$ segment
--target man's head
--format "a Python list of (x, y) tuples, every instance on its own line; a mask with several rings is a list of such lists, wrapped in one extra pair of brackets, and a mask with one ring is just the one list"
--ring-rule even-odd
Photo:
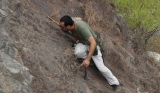
[(74, 22), (70, 16), (67, 15), (63, 16), (60, 20), (60, 26), (62, 31), (67, 31), (72, 30), (72, 25), (73, 27)]

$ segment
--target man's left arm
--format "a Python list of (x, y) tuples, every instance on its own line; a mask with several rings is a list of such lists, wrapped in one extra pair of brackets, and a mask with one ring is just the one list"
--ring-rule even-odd
[(95, 50), (96, 46), (96, 42), (94, 38), (92, 37), (94, 36), (90, 36), (88, 39), (88, 41), (90, 44), (89, 48), (89, 52), (86, 59), (83, 61), (83, 65), (86, 67), (88, 67), (90, 63), (90, 60)]

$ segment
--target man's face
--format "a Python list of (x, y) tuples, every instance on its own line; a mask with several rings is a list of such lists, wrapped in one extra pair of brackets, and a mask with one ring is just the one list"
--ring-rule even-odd
[(67, 32), (65, 31), (69, 31), (69, 30), (66, 26), (65, 28), (64, 22), (60, 22), (60, 25), (59, 25), (62, 31)]

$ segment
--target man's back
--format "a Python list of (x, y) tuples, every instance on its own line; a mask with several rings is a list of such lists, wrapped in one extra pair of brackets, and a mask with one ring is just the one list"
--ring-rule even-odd
[(74, 21), (76, 25), (75, 33), (78, 37), (79, 38), (81, 43), (85, 44), (89, 44), (88, 39), (90, 36), (93, 36), (96, 42), (98, 43), (97, 35), (92, 31), (88, 24), (83, 21), (77, 20), (74, 18), (72, 18)]

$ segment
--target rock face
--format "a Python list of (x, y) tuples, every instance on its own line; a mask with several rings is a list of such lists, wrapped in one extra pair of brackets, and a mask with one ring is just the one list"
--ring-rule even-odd
[[(20, 59), (20, 55), (15, 54), (18, 53), (18, 48), (19, 46), (14, 39), (14, 38), (10, 37), (10, 33), (12, 29), (11, 25), (12, 23), (16, 23), (15, 21), (11, 21), (10, 19), (9, 12), (14, 12), (8, 7), (16, 7), (18, 3), (12, 4), (11, 2), (5, 0), (1, 0), (0, 19), (0, 26), (1, 24), (0, 33), (0, 93), (32, 93), (31, 85), (33, 80), (33, 76), (29, 73), (29, 69), (26, 67), (24, 65), (21, 58)], [(19, 59), (15, 59), (16, 56)], [(14, 29), (15, 31), (17, 30), (15, 29)]]
[(149, 57), (153, 58), (153, 59), (156, 65), (157, 64), (159, 67), (160, 65), (160, 54), (156, 53), (157, 52), (148, 51), (147, 53)]
[(132, 34), (123, 17), (123, 16), (117, 13), (113, 4), (109, 4), (106, 2), (94, 0), (1, 0), (0, 3), (0, 71), (0, 92), (3, 93), (114, 93), (111, 88), (108, 84), (106, 80), (94, 66), (90, 66), (87, 70), (88, 74), (88, 80), (84, 81), (83, 76), (83, 71), (79, 69), (75, 71), (81, 63), (76, 60), (73, 54), (73, 49), (71, 46), (74, 41), (71, 37), (62, 32), (59, 27), (46, 17), (48, 15), (52, 16), (52, 18), (59, 22), (60, 17), (64, 15), (77, 16), (81, 17), (85, 21), (89, 24), (95, 33), (99, 34), (101, 41), (101, 45), (103, 49), (104, 63), (113, 73), (119, 80), (121, 84), (121, 90), (117, 93), (159, 93), (160, 76), (159, 69), (147, 59), (141, 55), (136, 54), (136, 46)]
[(0, 67), (1, 72), (0, 77), (0, 93), (29, 93), (31, 92), (30, 87), (31, 89), (31, 85), (33, 78), (33, 76), (29, 74), (29, 69), (18, 62), (10, 57), (6, 54), (4, 52), (0, 51), (0, 60), (1, 58)]

